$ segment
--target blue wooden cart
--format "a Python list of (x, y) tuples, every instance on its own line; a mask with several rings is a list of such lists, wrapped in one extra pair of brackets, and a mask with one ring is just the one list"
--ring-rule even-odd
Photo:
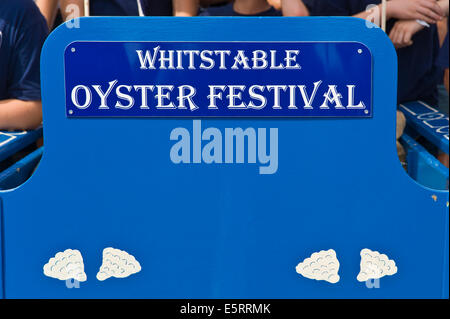
[(43, 151), (43, 147), (40, 147), (30, 152), (25, 156), (19, 160), (11, 159), (17, 152), (22, 151), (27, 147), (31, 146), (41, 138), (43, 132), (42, 127), (32, 131), (13, 132), (0, 132), (0, 164), (10, 160), (4, 165), (11, 165), (3, 169), (0, 169), (0, 190), (13, 189), (25, 182), (31, 175), (42, 156)]
[[(45, 151), (39, 166), (30, 179), (18, 188), (0, 192), (1, 231), (0, 296), (4, 298), (448, 298), (448, 238), (448, 190), (438, 190), (420, 185), (405, 172), (397, 158), (395, 140), (396, 85), (396, 53), (387, 36), (379, 29), (353, 18), (256, 18), (252, 19), (216, 18), (90, 18), (81, 20), (81, 28), (60, 27), (49, 36), (42, 53), (42, 75)], [(337, 72), (341, 63), (352, 63), (352, 56), (337, 58), (333, 43), (353, 43), (361, 47), (355, 55), (371, 51), (371, 115), (358, 117), (204, 117), (72, 117), (67, 107), (65, 53), (83, 54), (83, 43), (131, 43), (138, 48), (143, 42), (168, 42), (184, 43), (217, 42), (239, 44), (249, 41), (263, 43), (323, 43), (328, 49), (318, 52), (328, 69)], [(204, 129), (214, 128), (221, 132), (229, 128), (278, 128), (278, 166), (276, 174), (260, 175), (255, 164), (220, 165), (207, 163), (175, 164), (170, 160), (171, 134), (175, 128), (194, 129), (198, 122)], [(332, 250), (339, 261), (339, 279), (314, 280), (301, 275), (301, 262), (319, 252)], [(382, 254), (395, 263), (395, 271), (372, 283), (359, 280), (362, 253), (367, 249)], [(105, 75), (120, 69), (120, 60), (114, 65), (104, 62), (114, 60), (106, 54), (91, 58)], [(127, 276), (111, 272), (113, 267), (132, 269)], [(66, 277), (73, 269), (80, 270), (82, 257), (82, 277)], [(419, 147), (413, 140), (404, 139), (411, 149)], [(55, 272), (63, 265), (65, 274)], [(255, 82), (267, 80), (254, 77)]]

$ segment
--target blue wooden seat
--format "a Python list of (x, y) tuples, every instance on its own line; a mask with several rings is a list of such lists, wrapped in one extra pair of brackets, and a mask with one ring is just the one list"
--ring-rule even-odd
[(438, 110), (421, 101), (400, 104), (399, 108), (404, 114), (407, 120), (407, 124), (408, 128), (413, 130), (424, 137), (443, 152), (449, 155), (449, 118)]
[(400, 104), (399, 108), (405, 115), (407, 122), (406, 133), (402, 136), (401, 141), (407, 152), (408, 172), (411, 177), (421, 184), (428, 187), (436, 189), (448, 189), (449, 181), (449, 170), (436, 159), (424, 146), (419, 144), (416, 139), (421, 136), (439, 150), (449, 155), (449, 118), (438, 110), (427, 104), (421, 101)]
[(15, 163), (7, 169), (0, 173), (0, 190), (5, 190), (15, 188), (23, 183), (29, 178), (36, 167), (43, 154), (43, 147), (40, 147), (22, 159)]
[(400, 140), (407, 153), (407, 162), (408, 174), (415, 180), (422, 185), (435, 189), (440, 189), (444, 190), (448, 188), (449, 170), (442, 164), (422, 146), (415, 140), (405, 133), (402, 136)]
[[(395, 147), (396, 79), (397, 59), (391, 41), (380, 28), (368, 28), (365, 20), (352, 18), (227, 18), (181, 19), (147, 18), (93, 18), (81, 20), (82, 28), (70, 29), (62, 26), (52, 33), (44, 46), (42, 57), (42, 73), (45, 133), (45, 154), (32, 178), (20, 188), (0, 192), (0, 249), (1, 257), (0, 296), (7, 298), (343, 298), (448, 298), (448, 191), (432, 190), (413, 181), (399, 164)], [(134, 50), (151, 43), (156, 46), (167, 41), (202, 46), (199, 42), (239, 43), (244, 49), (246, 41), (261, 41), (277, 47), (276, 42), (361, 42), (371, 53), (373, 115), (359, 118), (202, 118), (202, 127), (225, 133), (230, 128), (278, 129), (279, 133), (277, 174), (258, 175), (258, 167), (250, 163), (176, 163), (171, 161), (172, 135), (174, 131), (194, 131), (195, 117), (115, 118), (71, 118), (66, 109), (65, 74), (80, 75), (80, 83), (99, 81), (96, 76), (105, 76), (101, 83), (120, 78), (119, 67), (125, 65), (131, 80), (136, 72), (145, 73), (150, 82), (170, 84), (176, 75), (139, 69)], [(386, 254), (397, 263), (398, 274), (381, 278), (381, 289), (372, 289), (357, 279), (361, 261), (360, 252), (366, 248)], [(334, 283), (309, 279), (296, 273), (296, 266), (314, 252), (334, 249), (340, 262), (339, 281)], [(81, 252), (86, 281), (81, 280), (79, 289), (70, 289), (62, 276), (45, 274), (45, 267), (57, 253), (68, 250)], [(136, 257), (142, 267), (141, 271), (125, 278), (98, 279), (103, 250), (108, 247), (121, 249)], [(87, 53), (69, 46), (77, 41), (124, 43), (123, 58), (107, 53), (94, 55), (65, 71), (65, 55)], [(343, 73), (342, 62), (361, 55), (355, 50), (339, 60), (331, 44), (326, 51), (320, 51), (329, 79)], [(300, 82), (304, 69), (314, 68), (306, 58), (292, 83)], [(87, 79), (87, 63), (100, 66), (103, 71)], [(204, 73), (215, 84), (223, 83), (223, 72)], [(253, 72), (254, 83), (273, 81)], [(240, 84), (242, 74), (237, 71), (229, 83)]]

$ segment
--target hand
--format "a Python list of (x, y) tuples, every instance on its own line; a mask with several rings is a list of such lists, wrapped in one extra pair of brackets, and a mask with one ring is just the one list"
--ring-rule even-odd
[(395, 18), (403, 20), (415, 20), (419, 19), (427, 22), (433, 24), (443, 19), (445, 13), (441, 6), (434, 0), (391, 0), (387, 2), (387, 8), (388, 14), (390, 18)]
[(414, 20), (402, 20), (396, 22), (394, 26), (390, 32), (389, 36), (394, 45), (396, 49), (404, 48), (413, 44), (412, 37), (418, 32), (424, 28), (421, 24)]
[(444, 15), (448, 17), (449, 13), (449, 0), (439, 0), (438, 3), (442, 9), (444, 13)]
[(281, 10), (281, 0), (267, 0), (268, 4), (275, 8), (277, 10)]

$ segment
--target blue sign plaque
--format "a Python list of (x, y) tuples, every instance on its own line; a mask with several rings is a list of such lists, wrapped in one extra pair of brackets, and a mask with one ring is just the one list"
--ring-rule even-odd
[(65, 55), (66, 113), (68, 117), (372, 117), (372, 54), (364, 44), (357, 42), (80, 42), (76, 41), (67, 46)]

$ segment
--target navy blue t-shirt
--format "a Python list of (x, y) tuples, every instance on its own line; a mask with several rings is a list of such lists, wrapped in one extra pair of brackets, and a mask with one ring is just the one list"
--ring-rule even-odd
[(46, 21), (32, 0), (0, 0), (0, 100), (11, 99), (17, 99), (29, 101), (41, 100), (40, 87), (40, 52), (48, 32)]
[[(437, 59), (439, 52), (439, 42), (436, 24), (429, 28), (425, 28), (414, 35), (412, 39), (414, 44), (411, 46), (397, 50), (398, 60), (398, 102), (402, 103), (416, 100), (420, 100), (436, 106), (438, 101), (437, 85), (440, 75), (440, 71), (436, 64)], [(381, 3), (381, 0), (304, 0), (305, 5), (307, 6), (312, 16), (351, 16), (359, 13), (365, 11), (368, 5)], [(388, 35), (395, 22), (394, 18), (387, 22), (387, 33)]]
[[(445, 69), (448, 68), (449, 68), (449, 34), (447, 31), (447, 34), (443, 44), (440, 51), (439, 57), (437, 61), (437, 65)], [(448, 29), (449, 31), (450, 29), (450, 25)]]
[(136, 0), (90, 0), (90, 15), (93, 16), (139, 16), (138, 6)]
[(229, 4), (222, 6), (214, 7), (210, 7), (204, 10), (199, 14), (202, 16), (281, 16), (282, 14), (281, 12), (277, 10), (272, 7), (269, 9), (260, 13), (252, 15), (244, 15), (234, 11), (233, 7), (233, 3), (229, 3)]

